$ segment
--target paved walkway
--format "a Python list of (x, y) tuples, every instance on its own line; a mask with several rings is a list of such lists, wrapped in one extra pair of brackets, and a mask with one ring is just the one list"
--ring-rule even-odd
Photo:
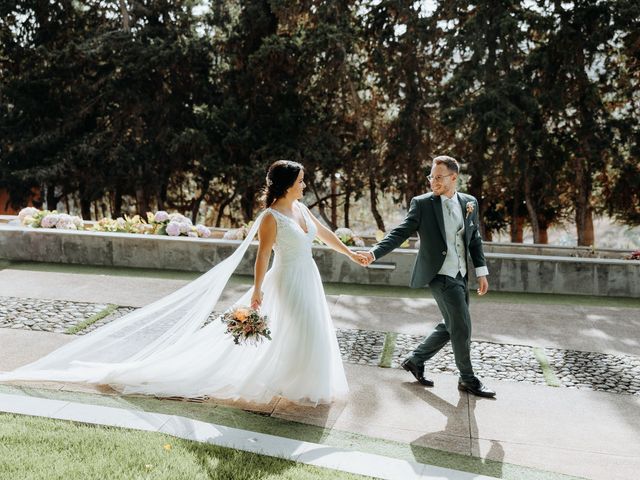
[[(484, 375), (495, 379), (633, 395), (640, 394), (640, 357), (627, 354), (613, 354), (481, 341), (472, 341), (471, 353), (475, 369)], [(99, 304), (61, 300), (7, 297), (0, 297), (0, 329), (9, 329), (4, 335), (8, 344), (20, 344), (10, 340), (12, 332), (17, 335), (22, 331), (64, 333), (72, 335), (84, 335), (132, 311), (136, 307), (120, 307), (114, 304)], [(403, 361), (425, 336), (340, 327), (335, 331), (344, 362), (365, 365), (398, 368)], [(451, 346), (447, 345), (427, 366), (427, 370), (434, 373), (450, 373), (455, 375), (457, 371)], [(343, 295), (330, 299), (334, 316), (338, 318), (340, 312), (350, 314), (349, 309), (341, 305)], [(424, 299), (424, 312), (429, 310), (429, 300)], [(216, 321), (219, 311), (211, 315), (209, 321)], [(350, 296), (348, 301), (357, 300), (364, 297)], [(380, 303), (380, 298), (370, 298), (372, 302)]]
[[(266, 406), (221, 403), (224, 408), (262, 410), (259, 426), (255, 416), (243, 417), (252, 429), (270, 433), (276, 430), (285, 437), (310, 435), (314, 443), (335, 444), (409, 460), (503, 478), (561, 478), (561, 474), (596, 479), (634, 479), (640, 468), (640, 395), (633, 389), (622, 394), (581, 388), (556, 388), (543, 384), (493, 378), (485, 372), (479, 372), (498, 393), (497, 400), (478, 399), (458, 392), (453, 373), (433, 373), (437, 385), (431, 389), (420, 388), (403, 370), (348, 362), (346, 368), (352, 394), (346, 404), (315, 408), (298, 407), (282, 399)], [(532, 303), (527, 296), (507, 302), (497, 294), (492, 302), (490, 296), (473, 303), (474, 340), (504, 349), (515, 344), (545, 352), (579, 352), (592, 359), (573, 368), (597, 367), (613, 356), (637, 361), (640, 357), (637, 333), (640, 329), (640, 309), (627, 302), (621, 306), (592, 299), (565, 304), (548, 301)], [(37, 298), (105, 305), (141, 306), (181, 286), (186, 280), (117, 275), (105, 269), (106, 275), (5, 269), (0, 272), (0, 294), (18, 299)], [(426, 333), (439, 318), (430, 298), (415, 298), (415, 292), (407, 290), (407, 296), (383, 297), (379, 288), (374, 295), (349, 294), (349, 289), (343, 286), (340, 295), (328, 288), (330, 305), (338, 331), (383, 332), (385, 340)], [(74, 338), (70, 335), (0, 327), (0, 371), (14, 368), (37, 358)], [(91, 387), (50, 384), (35, 390), (3, 386), (2, 393), (47, 396), (84, 395), (81, 402), (100, 403), (97, 391)], [(228, 288), (222, 303), (229, 302), (246, 287), (241, 281)], [(566, 357), (550, 358), (550, 371), (562, 382), (560, 367)], [(634, 363), (626, 365), (633, 378), (640, 378), (640, 368)], [(150, 411), (166, 408), (166, 401), (145, 408)], [(187, 402), (168, 402), (174, 407), (186, 408)], [(207, 402), (196, 407), (204, 410), (213, 404)], [(191, 403), (188, 412), (199, 414)], [(121, 402), (122, 397), (108, 397)]]

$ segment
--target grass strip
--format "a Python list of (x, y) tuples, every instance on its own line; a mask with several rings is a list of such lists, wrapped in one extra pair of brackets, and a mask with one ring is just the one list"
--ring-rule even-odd
[(109, 304), (106, 308), (86, 319), (79, 323), (74, 326), (68, 328), (65, 333), (73, 335), (78, 333), (98, 321), (113, 313), (118, 309), (118, 305), (113, 304)]
[(292, 461), (174, 437), (166, 434), (84, 424), (67, 421), (0, 413), (0, 478), (30, 480), (55, 478), (93, 480), (136, 480), (143, 479), (166, 480), (186, 479), (193, 480), (239, 480), (268, 479), (309, 480), (363, 480), (369, 477), (298, 463)]
[(397, 337), (397, 333), (391, 332), (386, 332), (383, 348), (380, 359), (379, 366), (383, 368), (390, 368), (391, 366), (393, 355), (395, 349)]
[(557, 387), (561, 386), (561, 383), (555, 374), (543, 349), (539, 347), (533, 347), (533, 351), (534, 355), (538, 362), (541, 368), (546, 382), (548, 386)]

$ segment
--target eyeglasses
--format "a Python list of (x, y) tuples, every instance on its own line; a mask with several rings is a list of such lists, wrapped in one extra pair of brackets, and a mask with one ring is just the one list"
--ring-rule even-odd
[(427, 177), (430, 182), (434, 182), (435, 181), (440, 182), (446, 177), (452, 176), (454, 174), (450, 174), (446, 175), (439, 175), (435, 176), (429, 175)]

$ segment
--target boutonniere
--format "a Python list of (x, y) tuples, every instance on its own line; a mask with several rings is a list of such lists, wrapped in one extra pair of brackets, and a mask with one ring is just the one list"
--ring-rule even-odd
[(468, 202), (466, 205), (466, 217), (464, 218), (468, 218), (470, 214), (474, 211), (475, 206), (474, 202)]

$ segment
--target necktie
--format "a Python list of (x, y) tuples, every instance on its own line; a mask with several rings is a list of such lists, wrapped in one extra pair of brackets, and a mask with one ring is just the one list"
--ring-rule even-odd
[(445, 206), (448, 213), (451, 218), (455, 218), (454, 215), (453, 210), (452, 199), (448, 199), (446, 200), (445, 201)]

